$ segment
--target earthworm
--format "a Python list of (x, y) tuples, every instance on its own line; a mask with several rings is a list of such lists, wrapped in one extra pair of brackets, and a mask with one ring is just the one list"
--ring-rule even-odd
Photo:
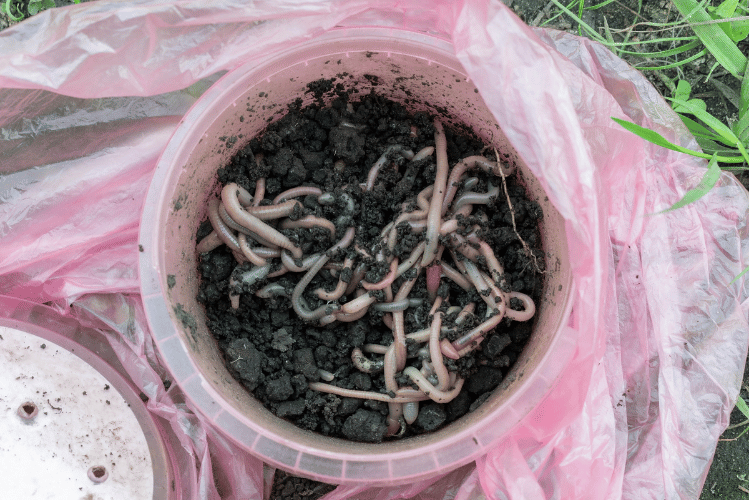
[(462, 160), (452, 168), (448, 182), (448, 186), (441, 207), (441, 216), (446, 213), (457, 191), (461, 176), (469, 169), (480, 168), (489, 174), (500, 176), (502, 171), (503, 175), (510, 175), (514, 169), (511, 166), (499, 164), (489, 160), (482, 156), (470, 156)]
[(430, 206), (430, 200), (434, 191), (434, 185), (430, 185), (422, 190), (417, 197), (417, 204), (421, 211), (420, 218), (427, 216)]
[(360, 263), (354, 270), (344, 295), (349, 295), (356, 289), (360, 282), (366, 274), (366, 263)]
[[(397, 364), (396, 346), (394, 342), (389, 348), (384, 357), (384, 378), (386, 390), (395, 393), (398, 389), (398, 384), (394, 376), (398, 370)], [(386, 435), (393, 435), (400, 427), (400, 418), (403, 412), (403, 407), (401, 403), (389, 402), (389, 413), (386, 422), (388, 424)]]
[(332, 373), (322, 369), (318, 369), (318, 373), (321, 379), (326, 382), (330, 382), (334, 380), (336, 376)]
[[(335, 301), (344, 295), (346, 289), (348, 285), (347, 281), (343, 281), (339, 276), (339, 280), (335, 289), (331, 292), (327, 292), (322, 288), (318, 288), (315, 292), (316, 296), (321, 300), (330, 301)], [(353, 263), (353, 259), (347, 257), (344, 262), (343, 268), (350, 268)]]
[(258, 219), (263, 221), (279, 219), (291, 215), (297, 207), (302, 207), (301, 203), (297, 200), (292, 199), (279, 204), (260, 206), (247, 207), (246, 211)]
[(473, 314), (476, 306), (475, 302), (470, 302), (464, 306), (459, 313), (455, 321), (456, 326), (461, 326), (469, 316)]
[(482, 204), (486, 205), (490, 204), (492, 198), (496, 198), (500, 193), (499, 186), (490, 185), (490, 189), (485, 193), (479, 193), (471, 191), (463, 194), (456, 200), (453, 206), (454, 211), (458, 210), (465, 205)]
[(229, 228), (244, 234), (250, 237), (258, 243), (270, 249), (278, 249), (278, 246), (262, 238), (252, 231), (234, 221), (227, 211), (223, 204), (220, 203), (218, 207), (218, 212), (221, 219)]
[(416, 264), (425, 248), (426, 244), (423, 240), (411, 253), (409, 257), (402, 263), (397, 267), (396, 277), (400, 277), (402, 275)]
[[(343, 322), (351, 322), (356, 321), (362, 318), (367, 313), (368, 309), (366, 306), (361, 309), (353, 313), (348, 313), (340, 311), (336, 311), (333, 315), (336, 320)], [(360, 289), (356, 292), (358, 297), (363, 295), (368, 292)]]
[(441, 123), (437, 118), (434, 120), (435, 132), (436, 164), (436, 171), (433, 191), (427, 218), (428, 222), (427, 227), (427, 232), (425, 236), (426, 245), (421, 263), (422, 267), (427, 267), (433, 262), (437, 248), (440, 225), (442, 213), (441, 208), (446, 192), (446, 185), (448, 174), (447, 140)]
[(282, 192), (273, 199), (273, 204), (275, 205), (282, 201), (302, 196), (314, 195), (319, 197), (323, 194), (322, 190), (316, 187), (310, 186), (301, 186), (292, 188)]
[(428, 300), (433, 301), (437, 298), (437, 292), (440, 285), (442, 271), (440, 264), (433, 264), (426, 268), (426, 287), (428, 296)]
[(252, 206), (259, 206), (260, 202), (261, 202), (265, 195), (266, 182), (265, 178), (261, 177), (256, 182), (256, 186), (253, 198)]
[(443, 261), (441, 261), (441, 268), (442, 274), (456, 283), (460, 287), (465, 290), (470, 290), (472, 285), (469, 281), (465, 279), (461, 273), (450, 266)]
[(295, 258), (301, 258), (302, 254), (302, 249), (296, 246), (285, 236), (273, 228), (244, 210), (240, 205), (237, 195), (237, 188), (240, 188), (234, 182), (226, 185), (222, 191), (222, 199), (226, 209), (229, 214), (234, 220), (257, 234), (268, 241), (276, 245), (291, 251)]
[(218, 213), (223, 223), (231, 229), (247, 235), (254, 235), (254, 233), (240, 224), (237, 223), (228, 213), (224, 205), (220, 203), (218, 206)]
[(477, 290), (479, 294), (486, 303), (490, 309), (494, 309), (498, 307), (493, 297), (491, 297), (491, 291), (489, 286), (483, 278), (474, 263), (470, 259), (463, 262), (457, 262), (457, 267), (458, 265), (460, 270), (463, 267), (469, 279)]
[(424, 159), (432, 155), (434, 151), (435, 148), (432, 146), (427, 146), (416, 153), (411, 160), (413, 162), (419, 161)]
[(388, 274), (379, 282), (375, 283), (370, 283), (362, 280), (362, 286), (367, 290), (380, 290), (385, 288), (391, 284), (395, 279), (397, 275), (398, 263), (398, 259), (394, 258), (390, 265), (390, 270)]
[(267, 277), (267, 278), (271, 278), (280, 276), (286, 274), (289, 270), (282, 264), (279, 269), (275, 271), (270, 273)]
[(362, 295), (345, 304), (341, 307), (341, 311), (345, 313), (350, 314), (358, 312), (364, 309), (366, 310), (370, 305), (377, 301), (376, 297), (367, 293)]
[(479, 239), (474, 233), (467, 238), (470, 243), (480, 246), (479, 247), (479, 251), (483, 257), (484, 256), (489, 270), (494, 280), (499, 283), (504, 274), (504, 269), (496, 257), (491, 247), (484, 241)]
[(369, 251), (364, 248), (358, 244), (355, 244), (353, 247), (354, 251), (358, 253), (361, 256), (366, 259), (374, 260), (374, 259), (369, 252)]
[[(450, 238), (454, 248), (468, 259), (475, 262), (479, 259), (480, 253), (477, 249), (468, 244), (467, 240), (464, 237), (457, 233), (450, 234)], [(460, 268), (460, 266), (456, 265)]]
[(218, 237), (225, 244), (233, 250), (237, 251), (241, 251), (237, 239), (231, 231), (221, 219), (218, 212), (219, 200), (215, 198), (209, 199), (208, 208), (208, 214), (209, 220), (215, 231)]
[(415, 156), (411, 150), (407, 149), (400, 145), (390, 145), (371, 168), (368, 174), (366, 184), (366, 191), (371, 191), (374, 187), (375, 182), (379, 172), (384, 165), (388, 162), (389, 155), (393, 152), (397, 152), (407, 159), (411, 159)]
[(411, 379), (425, 394), (428, 397), (437, 403), (446, 403), (451, 401), (460, 393), (464, 380), (460, 378), (456, 380), (453, 388), (447, 391), (441, 390), (432, 385), (421, 373), (417, 368), (409, 366), (403, 370), (403, 374)]
[(245, 285), (250, 286), (263, 279), (268, 275), (271, 267), (270, 263), (260, 266), (256, 266), (240, 275), (240, 283)]
[(473, 329), (456, 340), (452, 342), (452, 345), (456, 351), (460, 351), (465, 348), (468, 344), (479, 337), (481, 337), (496, 327), (504, 317), (502, 314), (497, 314), (492, 316)]
[[(421, 394), (417, 394), (413, 391), (408, 392), (409, 396), (400, 396), (398, 392), (394, 398), (387, 394), (379, 393), (371, 391), (364, 391), (342, 388), (330, 384), (319, 382), (309, 382), (308, 388), (314, 390), (337, 395), (343, 397), (363, 399), (370, 399), (390, 403), (405, 403), (417, 401), (421, 401), (429, 399), (426, 395)], [(403, 394), (404, 390), (398, 390)]]
[(377, 344), (366, 344), (362, 346), (363, 352), (376, 354), (385, 355), (388, 350), (389, 346), (384, 346)]
[(332, 204), (335, 203), (335, 197), (333, 193), (327, 192), (318, 196), (317, 200), (319, 204), (327, 206)]
[(266, 260), (255, 253), (254, 251), (248, 244), (246, 235), (241, 232), (238, 236), (238, 241), (240, 249), (245, 258), (252, 263), (257, 266), (263, 266), (267, 264)]
[(273, 258), (277, 258), (281, 256), (281, 250), (277, 248), (278, 249), (273, 249), (265, 247), (253, 247), (252, 249), (255, 254), (262, 258), (266, 259)]
[(303, 272), (309, 270), (317, 261), (321, 255), (320, 253), (311, 255), (301, 260), (301, 265), (297, 265), (294, 260), (293, 256), (287, 251), (283, 251), (281, 254), (281, 260), (283, 265), (289, 270), (295, 272)]
[(302, 294), (310, 282), (330, 258), (330, 255), (339, 249), (348, 247), (354, 237), (355, 229), (351, 226), (346, 232), (342, 239), (332, 247), (329, 251), (322, 255), (300, 280), (295, 287), (292, 296), (291, 300), (293, 308), (298, 315), (304, 320), (311, 321), (319, 319), (326, 315), (326, 311), (331, 307), (338, 308), (338, 305), (330, 305), (326, 304), (313, 311), (308, 310), (301, 302)]
[(402, 311), (406, 309), (410, 306), (410, 299), (401, 299), (403, 300), (384, 303), (377, 303), (372, 305), (371, 308), (376, 311), (387, 312), (391, 312)]
[(479, 178), (475, 177), (470, 177), (465, 180), (463, 185), (465, 189), (471, 189), (475, 187), (479, 182)]
[(217, 231), (212, 231), (212, 232), (201, 240), (196, 247), (196, 251), (199, 253), (203, 253), (211, 251), (225, 243), (220, 238), (216, 232)]
[(230, 291), (229, 295), (232, 309), (238, 309), (240, 296), (232, 291), (238, 284), (242, 284), (250, 286), (263, 279), (268, 275), (270, 268), (270, 264), (264, 264), (266, 265), (256, 266), (240, 275), (240, 281), (238, 282), (234, 277), (234, 272), (230, 278), (229, 285)]
[(331, 239), (335, 238), (336, 228), (334, 224), (329, 220), (312, 215), (307, 215), (297, 220), (285, 219), (281, 222), (280, 227), (282, 229), (308, 228), (319, 227), (329, 230), (331, 235)]
[[(438, 378), (438, 388), (442, 391), (448, 390), (449, 376), (448, 371), (443, 362), (442, 356), (442, 351), (440, 343), (440, 332), (442, 324), (442, 313), (434, 313), (431, 328), (429, 343), (430, 358), (432, 363), (433, 370)], [(439, 304), (442, 298), (438, 297), (435, 304)]]
[(507, 315), (506, 312), (507, 307), (510, 298), (508, 293), (504, 292), (497, 286), (492, 278), (486, 274), (480, 271), (480, 274), (490, 290), (490, 296), (496, 304), (495, 307), (501, 314)]
[(393, 321), (392, 314), (384, 314), (382, 320), (385, 325), (390, 329), (393, 330)]
[(285, 287), (277, 283), (270, 283), (262, 288), (256, 292), (256, 296), (263, 298), (269, 298), (275, 296), (287, 296), (288, 293)]
[(239, 203), (244, 207), (251, 206), (254, 201), (254, 197), (244, 188), (240, 186), (235, 184), (237, 188), (237, 192), (236, 192)]
[(370, 374), (382, 371), (385, 363), (381, 360), (377, 361), (372, 361), (367, 358), (359, 347), (355, 347), (352, 351), (351, 356), (352, 362), (359, 371)]
[(416, 420), (418, 416), (419, 410), (419, 404), (418, 400), (413, 402), (405, 403), (403, 405), (403, 411), (402, 409), (404, 419), (407, 424), (413, 424)]
[(453, 233), (459, 229), (461, 225), (459, 216), (468, 217), (472, 213), (473, 207), (472, 205), (464, 205), (458, 210), (453, 213), (453, 217), (444, 221), (441, 225), (440, 230), (440, 235), (443, 236), (448, 234)]
[[(407, 353), (406, 352), (406, 337), (404, 327), (404, 315), (403, 311), (397, 311), (393, 313), (393, 331), (395, 351), (396, 371), (402, 370), (405, 365)], [(407, 297), (417, 280), (415, 275), (415, 278), (404, 282), (400, 287), (394, 298), (394, 301), (399, 301)], [(421, 266), (416, 263), (417, 274), (421, 271)]]
[(518, 311), (514, 310), (509, 307), (506, 308), (505, 315), (516, 321), (527, 321), (531, 319), (535, 313), (535, 305), (532, 299), (528, 295), (518, 292), (511, 292), (509, 295), (509, 299), (515, 298), (521, 300), (524, 306), (524, 311)]

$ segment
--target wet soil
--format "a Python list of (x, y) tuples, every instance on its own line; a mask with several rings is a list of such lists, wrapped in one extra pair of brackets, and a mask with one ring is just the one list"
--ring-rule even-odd
[[(403, 204), (414, 205), (417, 193), (434, 182), (435, 169), (434, 156), (412, 163), (394, 153), (380, 173), (371, 192), (360, 189), (370, 169), (390, 144), (398, 144), (415, 151), (434, 144), (433, 117), (422, 114), (411, 115), (404, 107), (374, 93), (350, 104), (347, 95), (329, 82), (313, 82), (309, 91), (319, 97), (334, 96), (333, 104), (323, 107), (322, 101), (305, 108), (290, 106), (289, 113), (248, 144), (218, 175), (222, 185), (233, 181), (253, 192), (257, 178), (266, 178), (266, 202), (284, 190), (298, 185), (314, 186), (336, 195), (337, 203), (322, 206), (314, 195), (303, 198), (304, 209), (291, 218), (312, 214), (336, 222), (336, 236), (321, 228), (281, 230), (308, 255), (329, 250), (351, 225), (357, 229), (354, 244), (332, 256), (333, 263), (356, 255), (355, 246), (376, 254), (382, 247), (380, 231), (400, 214)], [(359, 321), (322, 326), (304, 322), (292, 309), (289, 295), (303, 273), (291, 273), (242, 286), (239, 309), (232, 309), (229, 298), (229, 277), (252, 268), (250, 264), (239, 265), (225, 245), (201, 256), (199, 267), (202, 278), (198, 299), (205, 307), (208, 326), (224, 354), (227, 368), (268, 410), (306, 430), (357, 441), (378, 442), (383, 439), (388, 408), (385, 402), (345, 398), (308, 389), (308, 382), (319, 381), (321, 369), (334, 374), (333, 384), (345, 388), (386, 393), (383, 373), (369, 374), (356, 370), (351, 361), (352, 349), (367, 344), (391, 345), (392, 332), (383, 322), (383, 313), (370, 311)], [(443, 358), (448, 368), (467, 380), (460, 395), (447, 404), (422, 403), (418, 420), (407, 428), (403, 437), (433, 431), (449, 424), (481, 404), (508, 373), (530, 336), (532, 322), (518, 323), (506, 318), (476, 351), (455, 361)], [(513, 231), (511, 213), (501, 185), (500, 194), (486, 206), (478, 205), (459, 230), (466, 234), (475, 223), (481, 226), (480, 237), (489, 243), (505, 268), (504, 287), (530, 295), (538, 304), (543, 281)], [(525, 190), (510, 176), (507, 185), (518, 231), (536, 255), (542, 255), (539, 234), (540, 206), (526, 198)], [(446, 337), (453, 340), (485, 318), (486, 307), (476, 291), (467, 292), (444, 277), (439, 294), (454, 306), (477, 302), (476, 316)], [(446, 130), (450, 166), (467, 156), (483, 154), (494, 161), (494, 154), (465, 130)], [(424, 274), (420, 274), (409, 298), (424, 298), (422, 305), (405, 310), (406, 332), (427, 328), (430, 320)], [(405, 224), (398, 227), (398, 240), (394, 253), (402, 262), (425, 237)], [(324, 269), (313, 280), (303, 295), (311, 310), (326, 304), (311, 293), (318, 288), (333, 290), (339, 279)], [(387, 264), (359, 256), (371, 266), (363, 279), (372, 283), (380, 281), (387, 272)], [(285, 295), (265, 299), (253, 293), (272, 281), (285, 287)], [(480, 181), (472, 190), (483, 193), (501, 180), (472, 172)], [(198, 230), (197, 242), (212, 230), (207, 220)], [(408, 272), (394, 283), (394, 291), (415, 273)], [(356, 297), (354, 293), (340, 299), (341, 304)], [(342, 194), (348, 195), (355, 203), (351, 207)], [(409, 345), (412, 354), (422, 345)], [(409, 379), (399, 379), (400, 386), (408, 385)], [(447, 250), (442, 259), (452, 264)], [(349, 269), (341, 273), (350, 280)], [(456, 317), (446, 316), (446, 324)]]

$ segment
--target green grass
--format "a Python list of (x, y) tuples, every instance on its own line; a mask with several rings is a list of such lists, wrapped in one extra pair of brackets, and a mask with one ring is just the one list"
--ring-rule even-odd
[[(581, 34), (601, 43), (645, 73), (652, 73), (673, 93), (668, 99), (700, 146), (701, 151), (694, 151), (672, 143), (656, 132), (629, 122), (612, 118), (620, 125), (647, 141), (678, 152), (710, 160), (709, 168), (698, 187), (691, 190), (668, 210), (676, 209), (695, 201), (712, 189), (718, 178), (718, 169), (740, 171), (748, 169), (748, 59), (739, 46), (748, 39), (748, 9), (737, 0), (726, 0), (717, 5), (712, 5), (709, 0), (671, 0), (679, 18), (666, 22), (639, 21), (643, 3), (639, 0), (632, 25), (616, 29), (610, 28), (604, 16), (603, 25), (596, 29), (583, 21), (584, 13), (620, 3), (615, 0), (607, 0), (591, 5), (584, 0), (574, 0), (565, 5), (558, 0), (551, 0), (558, 10), (546, 23), (564, 14), (573, 20)], [(715, 116), (702, 99), (693, 96), (691, 83), (683, 78), (685, 68), (701, 58), (706, 59), (711, 68), (705, 81), (709, 81), (719, 67), (733, 78), (734, 84), (714, 83), (738, 110), (737, 118), (731, 121), (725, 116)]]

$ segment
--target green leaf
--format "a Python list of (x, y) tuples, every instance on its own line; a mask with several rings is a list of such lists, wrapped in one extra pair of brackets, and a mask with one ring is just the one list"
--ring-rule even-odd
[[(697, 137), (705, 137), (714, 140), (719, 141), (723, 141), (723, 138), (714, 132), (708, 129), (701, 124), (682, 114), (678, 114), (680, 118), (687, 127), (692, 134)], [(732, 147), (733, 147), (734, 143), (726, 145)]]
[[(744, 270), (733, 279), (730, 283), (731, 284), (732, 284), (742, 277), (743, 275), (747, 274), (749, 268), (746, 266)], [(746, 416), (747, 418), (747, 413)]]
[(55, 6), (54, 0), (30, 0), (28, 6), (28, 11), (31, 16), (35, 15), (39, 12), (50, 8), (54, 8)]
[(737, 78), (745, 71), (749, 60), (738, 48), (730, 38), (717, 24), (711, 23), (712, 19), (706, 10), (695, 0), (673, 0), (674, 4), (710, 52), (724, 68)]
[(708, 168), (701, 180), (698, 186), (690, 190), (677, 202), (669, 208), (657, 213), (659, 214), (675, 210), (683, 207), (698, 200), (712, 189), (718, 180), (721, 174), (721, 169), (719, 168), (716, 155), (715, 154), (709, 163)]
[(681, 102), (685, 102), (691, 106), (690, 110), (691, 109), (700, 109), (706, 112), (707, 106), (704, 100), (698, 99), (692, 99), (685, 101), (681, 100), (677, 100), (672, 104), (673, 108), (676, 112), (681, 113), (690, 112), (688, 108), (686, 108), (678, 103), (677, 101)]
[[(697, 157), (708, 159), (712, 159), (713, 156), (701, 152), (697, 152), (672, 143), (656, 132), (627, 121), (612, 117), (613, 120), (627, 130), (652, 143), (665, 148)], [(725, 163), (742, 163), (746, 161), (741, 157), (731, 157), (717, 156), (718, 160)]]
[(740, 141), (738, 139), (731, 130), (731, 129), (704, 109), (688, 101), (688, 102), (675, 99), (665, 98), (681, 106), (681, 108), (686, 108), (681, 112), (689, 112), (701, 120), (727, 141), (732, 143), (733, 145)]
[(688, 81), (683, 80), (679, 80), (674, 93), (673, 92), (673, 97), (677, 99), (684, 100), (688, 100), (691, 92), (691, 86)]
[(584, 10), (595, 10), (603, 7), (610, 4), (611, 3), (615, 2), (617, 0), (606, 0), (598, 4), (584, 8)]
[(744, 112), (737, 121), (732, 124), (732, 130), (734, 133), (742, 142), (746, 149), (748, 148), (748, 138), (750, 126), (748, 118), (748, 113)]
[[(741, 411), (746, 418), (750, 418), (750, 412), (748, 408), (748, 404), (744, 400), (742, 397), (739, 397), (736, 404), (737, 408)], [(743, 272), (747, 272), (747, 268), (743, 271)]]
[(20, 21), (24, 19), (23, 13), (19, 10), (16, 5), (16, 10), (19, 15), (17, 18), (12, 12), (13, 4), (13, 0), (6, 0), (3, 10), (8, 17), (15, 21)]

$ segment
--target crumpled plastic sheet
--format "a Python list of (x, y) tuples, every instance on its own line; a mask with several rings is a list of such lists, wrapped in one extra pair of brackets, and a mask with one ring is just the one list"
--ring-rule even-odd
[(620, 128), (609, 117), (623, 118), (652, 129), (686, 148), (698, 147), (676, 115), (643, 76), (600, 45), (566, 33), (527, 27), (499, 1), (338, 0), (109, 2), (102, 1), (46, 11), (0, 34), (0, 293), (55, 305), (61, 313), (112, 333), (113, 345), (136, 384), (149, 396), (149, 410), (164, 419), (183, 444), (181, 463), (197, 480), (182, 491), (182, 498), (216, 499), (262, 498), (264, 467), (195, 414), (177, 386), (166, 391), (161, 381), (168, 377), (151, 340), (140, 299), (137, 266), (139, 216), (155, 163), (179, 121), (194, 101), (221, 73), (339, 26), (382, 25), (440, 35), (452, 40), (458, 57), (512, 143), (564, 217), (577, 292), (569, 326), (579, 331), (578, 348), (543, 402), (487, 455), (442, 477), (393, 487), (340, 486), (324, 498), (517, 499), (696, 499), (700, 494), (717, 442), (737, 398), (748, 345), (748, 276), (732, 281), (748, 264), (748, 196), (743, 187), (726, 172), (707, 196), (679, 210), (660, 214), (700, 181), (707, 162), (650, 145)]

